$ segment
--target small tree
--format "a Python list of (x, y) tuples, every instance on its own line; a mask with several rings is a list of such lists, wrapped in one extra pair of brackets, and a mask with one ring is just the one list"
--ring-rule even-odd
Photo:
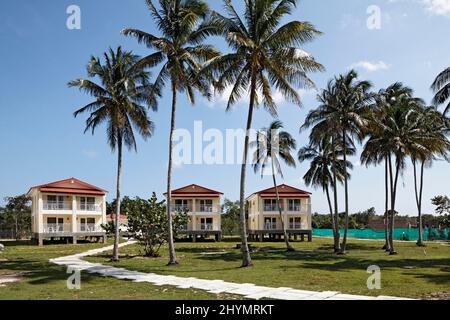
[[(161, 246), (167, 243), (169, 238), (168, 223), (166, 213), (166, 206), (165, 201), (158, 201), (155, 193), (153, 193), (151, 200), (145, 200), (138, 197), (133, 200), (127, 201), (124, 210), (128, 217), (128, 230), (131, 236), (137, 240), (142, 247), (144, 256), (149, 257), (158, 257)], [(188, 223), (188, 217), (186, 212), (178, 212), (173, 218), (173, 230), (174, 236), (184, 226)]]
[(240, 205), (240, 201), (232, 201), (226, 198), (222, 207), (222, 220), (221, 224), (222, 226), (222, 230), (225, 235), (239, 235), (239, 223)]
[(31, 199), (25, 195), (20, 195), (13, 197), (7, 197), (4, 199), (7, 203), (5, 209), (2, 213), (3, 218), (0, 220), (4, 220), (2, 225), (8, 225), (13, 228), (14, 232), (14, 236), (16, 240), (20, 240), (23, 236), (29, 236), (31, 228), (31, 210), (30, 203)]

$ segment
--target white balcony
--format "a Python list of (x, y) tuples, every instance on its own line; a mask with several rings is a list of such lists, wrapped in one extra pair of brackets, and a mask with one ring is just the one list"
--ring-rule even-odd
[(277, 230), (277, 223), (275, 222), (266, 222), (264, 226), (264, 229), (267, 230)]
[(72, 210), (72, 202), (68, 201), (44, 201), (43, 204), (43, 210), (54, 211), (68, 210)]
[(100, 204), (93, 204), (95, 203), (89, 204), (84, 204), (82, 203), (78, 205), (78, 211), (85, 212), (90, 212), (101, 213), (102, 211), (102, 205)]
[(214, 229), (213, 224), (200, 224), (200, 230), (203, 231), (213, 231)]
[(59, 233), (70, 233), (71, 231), (71, 224), (63, 223), (65, 224), (47, 223), (49, 224), (44, 224), (44, 233), (56, 234)]
[(78, 224), (77, 232), (82, 233), (96, 233), (105, 231), (101, 228), (102, 227), (95, 225), (97, 224), (80, 224), (79, 226)]

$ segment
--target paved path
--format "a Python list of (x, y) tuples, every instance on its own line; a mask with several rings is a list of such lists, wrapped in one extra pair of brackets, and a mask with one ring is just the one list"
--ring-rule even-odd
[[(259, 286), (246, 283), (242, 284), (227, 282), (220, 280), (208, 280), (193, 278), (185, 278), (176, 276), (162, 275), (132, 271), (121, 268), (92, 263), (82, 260), (81, 258), (112, 250), (113, 246), (109, 246), (69, 256), (52, 259), (49, 262), (59, 265), (70, 267), (90, 273), (95, 273), (103, 276), (129, 280), (136, 282), (147, 282), (159, 286), (175, 286), (179, 288), (192, 288), (204, 290), (210, 293), (216, 294), (225, 293), (243, 296), (248, 299), (260, 299), (265, 298), (269, 299), (290, 300), (407, 300), (404, 298), (382, 296), (374, 297), (344, 294), (333, 291), (315, 292), (282, 287), (278, 288)], [(119, 245), (122, 247), (136, 242), (130, 241)]]

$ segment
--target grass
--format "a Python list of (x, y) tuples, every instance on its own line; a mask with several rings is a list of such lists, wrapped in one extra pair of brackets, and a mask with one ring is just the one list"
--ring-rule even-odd
[[(337, 256), (331, 253), (331, 239), (315, 238), (312, 243), (293, 243), (297, 251), (292, 253), (285, 252), (284, 243), (252, 243), (258, 250), (253, 254), (254, 268), (239, 269), (241, 256), (239, 250), (235, 249), (236, 242), (208, 243), (177, 243), (176, 247), (180, 264), (176, 267), (166, 267), (168, 253), (164, 247), (162, 257), (154, 259), (140, 257), (137, 244), (121, 249), (122, 260), (116, 263), (110, 262), (107, 254), (87, 258), (87, 260), (122, 267), (129, 269), (166, 275), (173, 275), (206, 279), (218, 279), (240, 283), (251, 283), (273, 287), (291, 287), (305, 290), (324, 291), (329, 290), (352, 294), (371, 295), (385, 295), (427, 299), (441, 292), (450, 292), (450, 243), (428, 243), (426, 248), (418, 248), (414, 242), (397, 242), (396, 247), (399, 254), (395, 256), (390, 256), (380, 249), (383, 243), (378, 241), (351, 240), (348, 249), (348, 254), (344, 256)], [(366, 285), (368, 277), (367, 268), (372, 265), (378, 265), (381, 269), (382, 290), (369, 290)]]
[(186, 289), (179, 289), (172, 287), (160, 287), (145, 283), (139, 283), (102, 277), (85, 273), (81, 274), (81, 290), (67, 290), (66, 282), (68, 275), (65, 268), (49, 263), (49, 259), (77, 253), (104, 246), (97, 244), (61, 245), (47, 245), (43, 247), (38, 247), (27, 243), (5, 242), (6, 249), (0, 256), (0, 277), (8, 275), (19, 275), (20, 282), (10, 283), (0, 287), (0, 300), (26, 300), (30, 299), (37, 300), (100, 300), (118, 299), (122, 300), (133, 299), (139, 300), (143, 299), (174, 300), (197, 299), (234, 299), (238, 297), (230, 295), (213, 295), (200, 290)]

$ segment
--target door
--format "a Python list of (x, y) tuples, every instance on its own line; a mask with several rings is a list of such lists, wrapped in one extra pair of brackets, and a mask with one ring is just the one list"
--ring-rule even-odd
[(265, 221), (265, 223), (264, 225), (266, 230), (276, 230), (277, 226), (276, 225), (276, 220), (278, 219), (274, 218), (266, 217), (264, 221)]
[(213, 218), (201, 218), (201, 230), (213, 231)]
[(46, 232), (50, 233), (63, 232), (64, 230), (64, 218), (48, 217), (47, 220)]
[(300, 217), (296, 217), (294, 218), (290, 218), (289, 220), (290, 224), (289, 228), (293, 230), (296, 230), (301, 229), (301, 219)]
[(213, 201), (211, 200), (199, 200), (200, 208), (200, 212), (212, 212)]

